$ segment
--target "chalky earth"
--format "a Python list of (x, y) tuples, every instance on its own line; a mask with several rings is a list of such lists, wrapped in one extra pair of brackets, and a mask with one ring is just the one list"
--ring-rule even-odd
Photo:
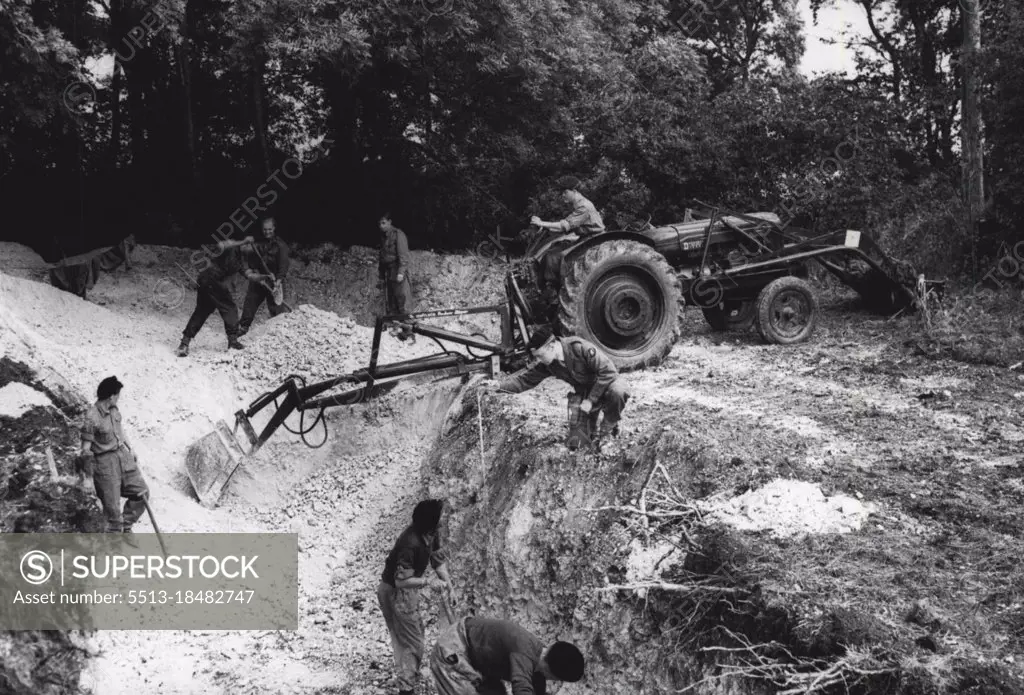
[[(86, 635), (0, 633), (0, 689), (20, 693), (208, 693), (393, 693), (390, 645), (373, 593), (386, 555), (419, 498), (443, 495), (453, 507), (447, 533), (459, 612), (511, 617), (546, 638), (573, 639), (588, 657), (587, 677), (559, 693), (762, 692), (1024, 693), (1024, 462), (1020, 413), (1024, 381), (1016, 370), (929, 359), (905, 351), (894, 323), (863, 314), (847, 296), (827, 296), (820, 327), (810, 342), (785, 348), (760, 344), (755, 333), (714, 334), (694, 311), (668, 361), (659, 368), (627, 375), (633, 393), (614, 454), (571, 454), (564, 449), (566, 385), (549, 382), (522, 396), (478, 392), (458, 381), (411, 386), (369, 403), (328, 411), (326, 444), (314, 450), (283, 429), (239, 472), (216, 510), (199, 506), (183, 470), (185, 447), (290, 373), (316, 380), (366, 366), (376, 309), (375, 256), (371, 249), (313, 249), (297, 259), (288, 315), (257, 318), (243, 351), (227, 353), (220, 321), (212, 317), (183, 360), (173, 354), (195, 295), (167, 291), (188, 251), (140, 246), (133, 267), (102, 276), (87, 302), (4, 267), (26, 267), (34, 255), (24, 247), (0, 243), (0, 426), (13, 433), (0, 451), (1, 530), (88, 530), (98, 506), (72, 484), (73, 420), (102, 378), (115, 373), (125, 385), (120, 405), (152, 492), (153, 510), (164, 532), (285, 531), (300, 534), (300, 624), (297, 632), (98, 632)], [(412, 276), (419, 310), (499, 302), (503, 268), (483, 260), (414, 252)], [(385, 339), (382, 362), (436, 353), (436, 344)], [(497, 325), (485, 320), (448, 327), (497, 337)], [(431, 597), (426, 608), (428, 644), (436, 632), (437, 605)], [(57, 465), (57, 478), (48, 473), (47, 446)], [(422, 692), (434, 692), (425, 667)]]

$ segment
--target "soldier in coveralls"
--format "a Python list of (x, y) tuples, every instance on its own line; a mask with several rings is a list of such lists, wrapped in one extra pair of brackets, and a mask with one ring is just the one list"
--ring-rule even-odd
[[(423, 500), (414, 507), (411, 525), (402, 532), (387, 558), (377, 593), (378, 601), (390, 634), (395, 659), (396, 677), (400, 695), (410, 695), (414, 692), (424, 652), (424, 628), (419, 612), (419, 594), (422, 587), (442, 589), (452, 587), (439, 537), (439, 530), (444, 503), (440, 500)], [(423, 577), (428, 565), (434, 568), (438, 577), (430, 578)]]
[(511, 621), (472, 617), (466, 617), (444, 630), (436, 642), (431, 654), (431, 672), (440, 695), (502, 695), (506, 692), (503, 681), (511, 682), (513, 695), (545, 695), (547, 680), (578, 682), (584, 674), (585, 661), (577, 646), (559, 640), (547, 646), (535, 635)]
[[(510, 393), (519, 393), (536, 387), (549, 376), (554, 376), (570, 384), (582, 399), (580, 410), (589, 414), (596, 408), (603, 413), (599, 436), (602, 440), (617, 436), (622, 412), (630, 396), (627, 386), (610, 359), (593, 344), (579, 337), (557, 338), (548, 327), (542, 327), (533, 333), (527, 346), (539, 363), (528, 369), (495, 381), (485, 382), (487, 387)], [(595, 425), (596, 413), (591, 416)]]
[[(107, 532), (130, 533), (133, 525), (145, 511), (149, 492), (148, 487), (139, 469), (137, 457), (123, 432), (121, 414), (117, 404), (123, 385), (116, 377), (112, 376), (101, 381), (97, 390), (97, 401), (85, 414), (81, 430), (82, 462), (82, 471), (93, 478), (96, 493), (103, 507)], [(120, 499), (127, 498), (122, 511)]]
[[(393, 225), (390, 214), (384, 214), (379, 221), (379, 227), (382, 233), (379, 260), (379, 285), (386, 293), (386, 311), (390, 314), (405, 314), (410, 313), (412, 306), (411, 287), (408, 273), (409, 269), (409, 253), (407, 236), (404, 232)], [(397, 337), (404, 341), (414, 334), (403, 328)]]

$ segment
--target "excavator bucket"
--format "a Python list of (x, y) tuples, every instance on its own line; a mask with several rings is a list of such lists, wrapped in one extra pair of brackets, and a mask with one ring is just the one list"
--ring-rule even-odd
[(225, 421), (221, 420), (216, 425), (215, 429), (191, 445), (186, 452), (186, 472), (203, 506), (207, 508), (214, 508), (235, 471), (246, 456), (244, 451), (231, 429)]

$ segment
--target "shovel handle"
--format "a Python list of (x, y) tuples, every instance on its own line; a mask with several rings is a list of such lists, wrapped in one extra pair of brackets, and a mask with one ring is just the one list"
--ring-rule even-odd
[(165, 560), (168, 555), (164, 541), (150, 506), (147, 499), (143, 500), (148, 515), (159, 541)]

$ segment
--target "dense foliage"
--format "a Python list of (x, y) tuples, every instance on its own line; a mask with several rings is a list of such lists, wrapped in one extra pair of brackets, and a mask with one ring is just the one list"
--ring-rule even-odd
[(268, 203), (293, 241), (373, 242), (376, 216), (389, 207), (418, 247), (462, 248), (482, 231), (519, 229), (533, 212), (550, 219), (564, 212), (549, 189), (554, 177), (573, 172), (613, 226), (678, 220), (695, 199), (776, 212), (805, 226), (873, 229), (929, 267), (947, 271), (983, 268), (1024, 215), (1021, 133), (1024, 8), (1005, 0), (983, 2), (984, 81), (991, 220), (977, 237), (962, 224), (959, 129), (961, 9), (957, 0), (812, 0), (815, 8), (832, 1), (870, 17), (873, 36), (857, 43), (857, 77), (831, 76), (809, 81), (797, 71), (805, 42), (795, 0), (737, 0), (697, 3), (686, 0), (356, 0), (341, 3), (297, 0), (101, 0), (68, 3), (54, 0), (0, 0), (0, 194), (10, 237), (31, 241), (48, 255), (69, 254), (134, 232), (139, 240), (197, 244), (227, 222), (249, 218), (239, 206)]

